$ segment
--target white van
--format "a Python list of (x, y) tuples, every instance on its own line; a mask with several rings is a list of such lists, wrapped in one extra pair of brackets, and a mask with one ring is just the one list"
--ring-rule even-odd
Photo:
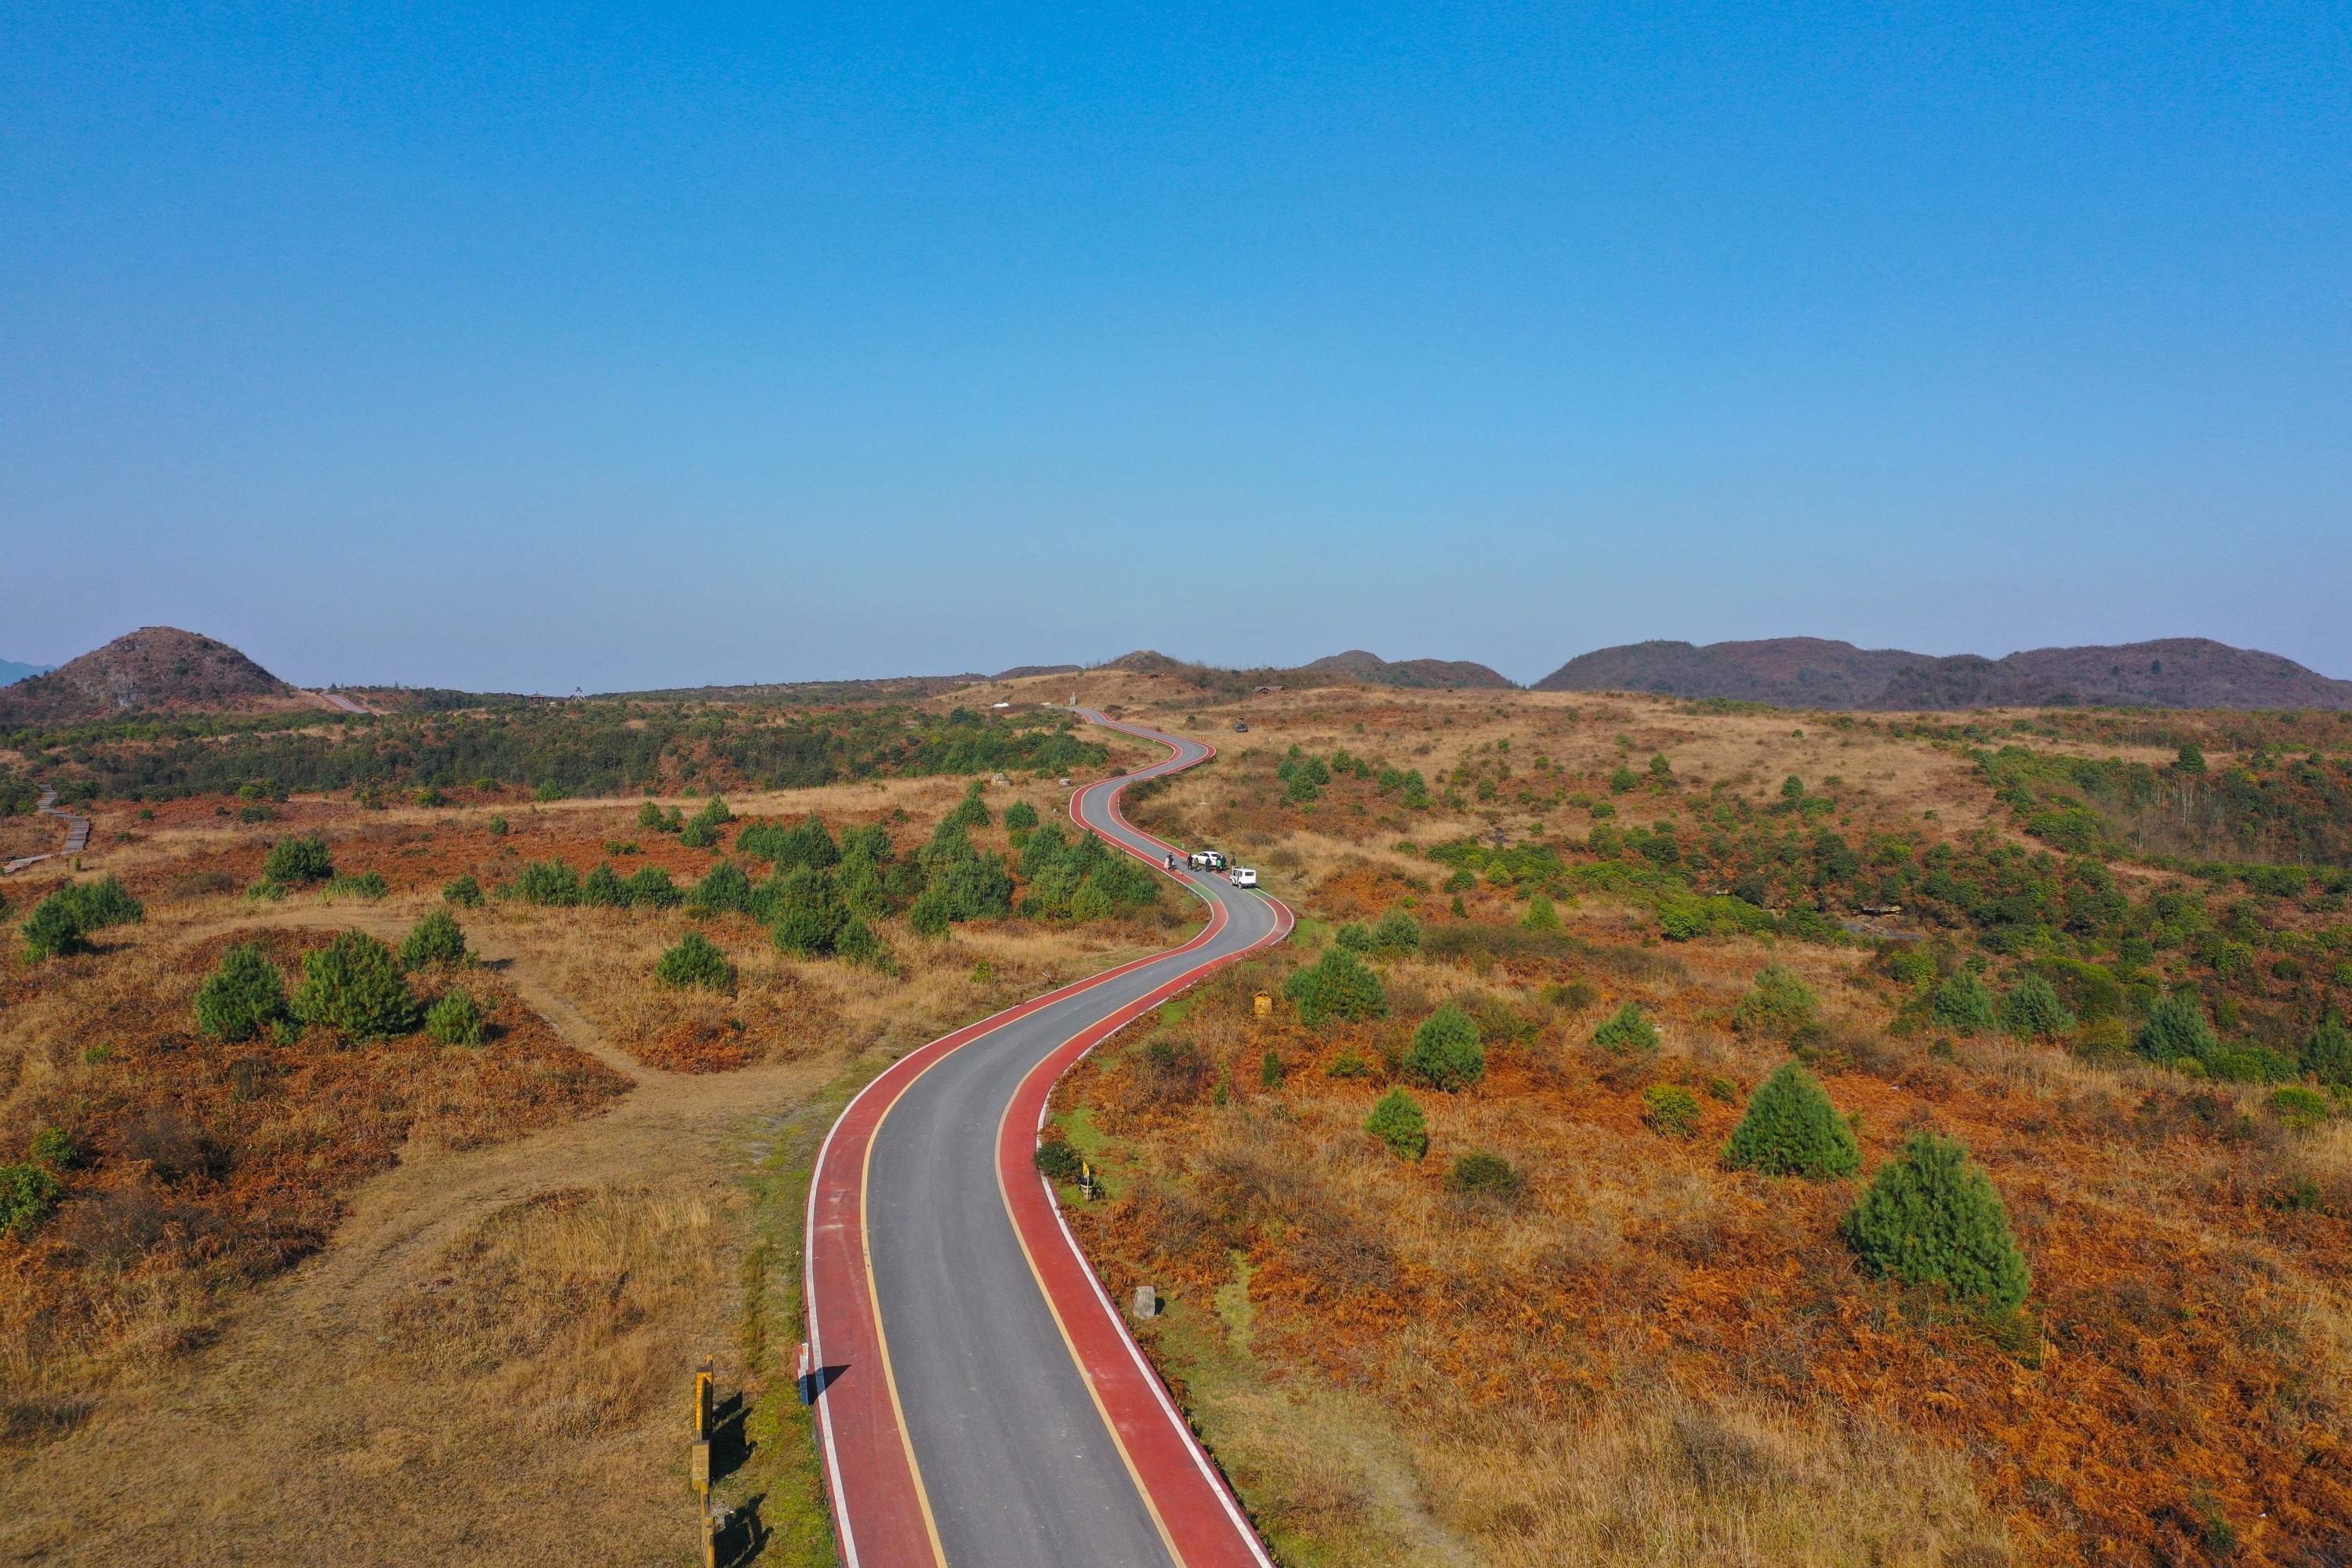
[(1228, 879), (1231, 885), (1236, 888), (1255, 888), (1258, 884), (1258, 875), (1255, 869), (1248, 868), (1237, 868), (1229, 874)]

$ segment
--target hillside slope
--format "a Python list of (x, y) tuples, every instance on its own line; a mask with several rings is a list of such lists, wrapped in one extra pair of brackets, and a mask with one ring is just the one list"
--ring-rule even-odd
[(1517, 684), (1491, 668), (1471, 661), (1421, 658), (1389, 662), (1365, 650), (1358, 649), (1319, 658), (1306, 666), (1307, 669), (1347, 674), (1365, 682), (1412, 689), (1513, 689)]
[(73, 719), (140, 710), (233, 706), (256, 700), (291, 698), (296, 689), (224, 642), (173, 627), (152, 626), (123, 636), (55, 669), (0, 689), (0, 721), (32, 721)]
[(1864, 649), (1842, 641), (1799, 637), (1704, 645), (1661, 640), (1601, 649), (1572, 659), (1533, 687), (1537, 690), (1622, 690), (1760, 701), (1792, 707), (1947, 711), (1982, 706), (2127, 706), (2220, 710), (2352, 709), (2352, 682), (2325, 677), (2283, 657), (2200, 638), (2176, 638), (2123, 645), (2036, 649), (1993, 659), (1973, 655), (1934, 657), (1895, 649)]

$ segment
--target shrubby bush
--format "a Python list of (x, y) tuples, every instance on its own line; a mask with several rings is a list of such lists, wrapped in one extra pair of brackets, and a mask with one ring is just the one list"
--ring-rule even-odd
[(1376, 1104), (1364, 1124), (1364, 1130), (1388, 1146), (1393, 1153), (1403, 1159), (1418, 1161), (1426, 1153), (1428, 1143), (1426, 1118), (1418, 1102), (1403, 1088), (1394, 1088)]
[(0, 1235), (21, 1238), (30, 1235), (47, 1220), (63, 1191), (63, 1184), (54, 1173), (38, 1163), (30, 1162), (0, 1166)]
[(1934, 991), (1929, 1015), (1937, 1025), (1965, 1035), (1987, 1035), (1997, 1031), (2000, 1023), (1996, 1000), (1980, 976), (1963, 967), (1946, 978)]
[(944, 818), (942, 826), (951, 825), (964, 830), (989, 826), (993, 818), (984, 800), (984, 784), (975, 779), (956, 805)]
[(1414, 917), (1401, 908), (1391, 908), (1375, 926), (1372, 931), (1376, 949), (1383, 953), (1399, 954), (1418, 951), (1422, 943), (1422, 928)]
[(483, 893), (478, 880), (471, 874), (458, 876), (446, 884), (442, 891), (446, 902), (467, 908), (479, 908), (484, 901)]
[(405, 936), (399, 952), (401, 967), (411, 972), (436, 966), (453, 967), (465, 965), (470, 958), (462, 927), (446, 909), (431, 910), (418, 921)]
[(330, 849), (321, 836), (311, 835), (278, 839), (271, 847), (265, 860), (264, 878), (281, 884), (324, 882), (336, 875)]
[(1906, 1284), (1942, 1284), (1958, 1300), (1996, 1309), (2012, 1309), (2023, 1303), (2031, 1289), (2031, 1268), (2012, 1237), (2004, 1204), (1990, 1179), (1958, 1142), (1923, 1131), (1911, 1136), (1900, 1157), (1885, 1165), (1841, 1226), (1844, 1237), (1867, 1268)]
[(1003, 815), (1003, 826), (1009, 830), (1016, 831), (1034, 829), (1038, 826), (1039, 815), (1034, 805), (1025, 801), (1016, 801), (1007, 807)]
[(749, 878), (740, 868), (723, 859), (710, 869), (686, 899), (688, 908), (707, 912), (751, 912), (753, 889)]
[(36, 960), (70, 955), (92, 951), (76, 903), (61, 894), (52, 894), (35, 908), (32, 915), (19, 928), (26, 942), (28, 955)]
[(2330, 1011), (2304, 1047), (2302, 1067), (2324, 1083), (2338, 1086), (2352, 1085), (2352, 1031), (2347, 1031), (2341, 1015)]
[(2205, 1066), (2221, 1054), (2221, 1045), (2192, 994), (2176, 993), (2158, 1000), (2134, 1042), (2134, 1049), (2146, 1059), (2160, 1064), (2176, 1063), (2186, 1058)]
[(322, 892), (331, 897), (352, 897), (373, 900), (387, 897), (390, 889), (385, 880), (379, 872), (369, 870), (361, 873), (333, 877), (325, 885)]
[(683, 898), (674, 885), (668, 871), (654, 867), (644, 867), (632, 875), (625, 883), (628, 905), (638, 908), (668, 909), (679, 906)]
[(1020, 908), (1027, 915), (1083, 921), (1137, 910), (1157, 903), (1160, 884), (1140, 862), (1109, 848), (1091, 832), (1079, 831), (1074, 838), (1058, 824), (1047, 824), (1030, 836), (1021, 853), (1020, 869), (1030, 884)]
[(290, 1001), (292, 1012), (306, 1024), (332, 1027), (357, 1040), (379, 1038), (408, 1033), (415, 1026), (418, 1005), (393, 952), (382, 942), (360, 931), (345, 931), (335, 937), (328, 948), (304, 956), (304, 979)]
[(1631, 1051), (1649, 1052), (1659, 1048), (1659, 1036), (1636, 1004), (1629, 1001), (1622, 1005), (1618, 1012), (1597, 1029), (1592, 1039), (1593, 1044), (1613, 1053), (1622, 1054)]
[(1743, 1118), (1726, 1147), (1723, 1163), (1729, 1168), (1754, 1170), (1769, 1175), (1796, 1175), (1817, 1181), (1851, 1175), (1860, 1169), (1862, 1152), (1851, 1125), (1837, 1111), (1819, 1082), (1798, 1062), (1785, 1062), (1755, 1093)]
[(580, 904), (582, 889), (578, 874), (570, 865), (558, 861), (525, 863), (513, 880), (502, 892), (530, 905), (550, 907), (569, 907)]
[(1285, 986), (1285, 994), (1298, 1006), (1303, 1022), (1315, 1026), (1330, 1018), (1360, 1021), (1387, 1016), (1386, 994), (1379, 976), (1352, 953), (1336, 944), (1326, 949), (1317, 963), (1294, 973)]
[(732, 992), (738, 973), (722, 951), (700, 932), (689, 931), (658, 959), (655, 976), (661, 984), (677, 989), (698, 988)]
[(2041, 973), (2028, 971), (2000, 1002), (2000, 1021), (2003, 1031), (2021, 1040), (2055, 1040), (2074, 1031), (2078, 1021), (2050, 980)]
[(1484, 1076), (1486, 1063), (1478, 1026), (1461, 1007), (1450, 1002), (1442, 1005), (1418, 1027), (1402, 1063), (1404, 1076), (1415, 1082), (1445, 1092), (1454, 1092), (1475, 1083)]
[(468, 990), (454, 986), (433, 1005), (425, 1015), (425, 1029), (432, 1039), (445, 1045), (476, 1046), (481, 1044), (486, 1029), (486, 1014)]
[(259, 942), (247, 942), (228, 948), (215, 971), (201, 984), (194, 1005), (198, 1026), (205, 1034), (227, 1042), (241, 1042), (291, 1016), (282, 976)]
[(2315, 1129), (2328, 1119), (2331, 1108), (2327, 1097), (2319, 1091), (2300, 1086), (2289, 1086), (2276, 1089), (2270, 1098), (2270, 1109), (2282, 1123), (2294, 1131), (2306, 1131)]
[(1700, 1129), (1702, 1113), (1698, 1100), (1689, 1089), (1682, 1085), (1666, 1084), (1652, 1086), (1643, 1090), (1644, 1118), (1653, 1128), (1664, 1135), (1685, 1141), (1695, 1138)]
[(1795, 972), (1776, 962), (1766, 964), (1757, 976), (1753, 989), (1744, 994), (1734, 1014), (1734, 1027), (1742, 1034), (1769, 1038), (1789, 1039), (1817, 1024), (1817, 996)]
[(631, 901), (629, 884), (616, 873), (608, 862), (600, 860), (583, 881), (580, 900), (584, 907), (626, 908)]
[(1562, 931), (1564, 927), (1553, 900), (1545, 893), (1538, 891), (1530, 898), (1528, 908), (1521, 921), (1522, 926), (1533, 931), (1557, 932)]
[(1448, 1189), (1462, 1195), (1508, 1198), (1517, 1195), (1525, 1186), (1525, 1178), (1505, 1157), (1486, 1152), (1474, 1152), (1458, 1157), (1447, 1179)]

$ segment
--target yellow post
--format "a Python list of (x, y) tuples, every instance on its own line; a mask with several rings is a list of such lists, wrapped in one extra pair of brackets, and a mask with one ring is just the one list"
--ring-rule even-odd
[(701, 1521), (702, 1538), (702, 1561), (705, 1568), (718, 1568), (718, 1533), (716, 1521), (706, 1510)]
[(710, 1486), (710, 1445), (706, 1441), (697, 1441), (690, 1449), (690, 1465), (691, 1481), (698, 1494), (707, 1499)]
[(698, 1443), (707, 1443), (711, 1434), (714, 1408), (714, 1381), (711, 1364), (707, 1361), (697, 1375), (695, 1405), (695, 1436)]
[(1272, 1009), (1272, 997), (1266, 994), (1257, 994), (1254, 999), (1255, 1014), (1259, 1016), (1270, 1016)]

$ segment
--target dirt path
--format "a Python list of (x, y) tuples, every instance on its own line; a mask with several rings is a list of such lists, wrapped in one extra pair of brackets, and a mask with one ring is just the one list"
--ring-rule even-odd
[[(25, 1456), (0, 1481), (0, 1559), (15, 1562), (135, 1563), (653, 1563), (688, 1561), (692, 1510), (683, 1483), (682, 1408), (665, 1382), (660, 1409), (634, 1423), (588, 1417), (580, 1440), (532, 1441), (497, 1389), (528, 1394), (528, 1380), (487, 1378), (481, 1363), (404, 1340), (398, 1313), (442, 1286), (486, 1222), (517, 1214), (551, 1193), (615, 1192), (646, 1212), (723, 1211), (735, 1200), (730, 1138), (782, 1120), (839, 1067), (814, 1060), (713, 1076), (653, 1070), (616, 1048), (488, 932), (482, 952), (570, 1044), (630, 1077), (636, 1086), (604, 1113), (490, 1148), (461, 1152), (420, 1151), (362, 1188), (331, 1247), (258, 1289), (211, 1346), (171, 1363), (142, 1389), (106, 1398), (79, 1433)], [(621, 1324), (670, 1382), (699, 1354), (728, 1356), (735, 1327), (731, 1290), (720, 1289), (674, 1321)], [(368, 911), (264, 911), (181, 934), (182, 942), (251, 926), (335, 925), (396, 936), (408, 920)], [(531, 1367), (529, 1333), (493, 1322), (486, 1331), (494, 1367)], [(619, 1312), (630, 1273), (610, 1288)]]
[(58, 817), (68, 825), (68, 836), (63, 850), (10, 859), (0, 869), (0, 874), (10, 874), (54, 858), (58, 854), (73, 855), (81, 853), (87, 849), (91, 830), (90, 819), (59, 810), (55, 805), (58, 795), (54, 787), (46, 787), (36, 806), (38, 812)]

